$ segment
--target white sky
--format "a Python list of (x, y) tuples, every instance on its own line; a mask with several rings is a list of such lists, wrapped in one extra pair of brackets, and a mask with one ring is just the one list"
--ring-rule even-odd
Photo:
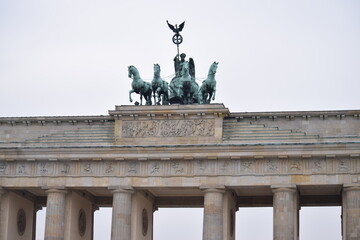
[(358, 92), (360, 88), (360, 0), (275, 0), (271, 1), (231, 0), (218, 1), (208, 0), (195, 1), (191, 0), (176, 1), (152, 0), (93, 1), (89, 0), (0, 0), (0, 116), (91, 115), (105, 115), (116, 105), (129, 105), (128, 96), (131, 80), (127, 76), (127, 66), (134, 65), (138, 68), (143, 79), (151, 81), (153, 74), (153, 63), (160, 63), (163, 77), (174, 73), (172, 60), (176, 53), (176, 47), (171, 41), (172, 33), (166, 24), (167, 19), (174, 25), (186, 21), (182, 34), (184, 40), (179, 49), (195, 60), (196, 74), (199, 79), (206, 77), (210, 64), (214, 61), (220, 61), (216, 77), (218, 90), (215, 102), (224, 103), (232, 112), (251, 111), (318, 110), (359, 109)]

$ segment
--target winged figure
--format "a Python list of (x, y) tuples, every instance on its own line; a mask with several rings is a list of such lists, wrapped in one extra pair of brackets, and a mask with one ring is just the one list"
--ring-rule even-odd
[(184, 27), (185, 21), (179, 25), (179, 28), (175, 23), (175, 26), (169, 23), (167, 19), (167, 23), (169, 27), (174, 33), (179, 34), (179, 32), (181, 32)]

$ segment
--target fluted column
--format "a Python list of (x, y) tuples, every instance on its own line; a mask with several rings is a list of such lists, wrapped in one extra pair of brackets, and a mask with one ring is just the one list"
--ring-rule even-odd
[(204, 206), (203, 229), (203, 240), (221, 240), (223, 237), (223, 200), (225, 189), (223, 188), (201, 188), (204, 193)]
[(273, 195), (273, 240), (297, 240), (298, 238), (298, 197), (297, 190), (295, 186), (291, 187), (272, 187)]
[(45, 234), (44, 239), (47, 240), (63, 240), (65, 233), (65, 209), (66, 191), (58, 189), (50, 189), (46, 191), (47, 195), (46, 216), (45, 230)]
[(120, 188), (112, 190), (113, 196), (112, 216), (111, 239), (114, 240), (131, 240), (131, 212), (132, 206), (131, 204), (133, 191), (131, 187), (127, 188)]
[(343, 214), (343, 239), (348, 240), (356, 240), (360, 239), (360, 185), (358, 186), (347, 186), (343, 188), (343, 210), (342, 208)]

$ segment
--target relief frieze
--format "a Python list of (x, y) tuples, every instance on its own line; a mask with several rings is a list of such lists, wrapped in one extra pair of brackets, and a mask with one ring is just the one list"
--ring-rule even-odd
[(349, 164), (350, 166), (349, 161), (341, 159), (338, 163), (337, 170), (339, 172), (348, 172), (350, 168), (349, 166)]
[(242, 160), (241, 163), (241, 172), (250, 173), (254, 172), (254, 168), (253, 163), (255, 162), (248, 160)]
[(193, 120), (159, 120), (137, 121), (123, 121), (122, 130), (122, 137), (127, 138), (159, 137), (207, 137), (214, 136), (215, 132), (215, 119), (195, 119)]
[(184, 168), (180, 162), (181, 161), (171, 161), (171, 163), (172, 173), (177, 175), (178, 174), (183, 174), (184, 170)]
[(276, 160), (268, 159), (270, 160), (266, 160), (265, 167), (265, 171), (269, 173), (277, 173), (279, 169), (279, 164), (277, 160)]
[(138, 172), (139, 164), (136, 162), (130, 161), (132, 162), (127, 163), (127, 173), (130, 175), (136, 175)]
[(302, 170), (302, 162), (298, 160), (292, 160), (290, 163), (289, 167), (291, 172), (298, 172)]
[(325, 162), (323, 160), (319, 159), (315, 159), (312, 163), (312, 171), (315, 173), (323, 172), (325, 169)]
[(87, 162), (83, 163), (83, 165), (82, 172), (85, 173), (89, 173), (87, 174), (92, 173), (93, 173), (92, 167), (92, 163), (90, 162)]
[(280, 161), (276, 159), (262, 159), (258, 160), (250, 159), (239, 159), (235, 160), (225, 159), (217, 159), (180, 160), (174, 159), (169, 161), (159, 160), (144, 161), (128, 160), (120, 162), (112, 161), (98, 161), (94, 162), (90, 161), (70, 162), (66, 161), (52, 162), (38, 161), (40, 162), (12, 162), (0, 161), (0, 177), (34, 177), (69, 176), (67, 177), (79, 176), (90, 177), (88, 176), (107, 177), (111, 176), (118, 177), (149, 177), (153, 176), (160, 177), (183, 176), (218, 176), (267, 175), (281, 175), (304, 174), (312, 175), (315, 174), (339, 174), (358, 173), (360, 170), (360, 164), (356, 164), (356, 159), (331, 159), (331, 161), (326, 161), (323, 159), (313, 159), (305, 160), (289, 159)]
[(70, 170), (70, 164), (68, 163), (65, 163), (61, 164), (60, 170), (60, 174), (69, 174)]
[(150, 165), (150, 170), (149, 168), (150, 174), (151, 175), (159, 175), (160, 173), (160, 164), (157, 162), (152, 163)]
[(110, 174), (114, 173), (115, 169), (113, 163), (111, 162), (106, 162), (105, 165), (105, 174)]
[(45, 162), (40, 162), (37, 164), (38, 168), (38, 173), (41, 175), (52, 175), (53, 171), (53, 164), (52, 164)]
[(29, 173), (28, 168), (29, 168), (28, 164), (24, 163), (19, 163), (17, 166), (17, 174), (20, 175), (27, 175)]
[(0, 162), (0, 175), (7, 175), (8, 173), (7, 174), (8, 170), (7, 172), (8, 166), (6, 162)]

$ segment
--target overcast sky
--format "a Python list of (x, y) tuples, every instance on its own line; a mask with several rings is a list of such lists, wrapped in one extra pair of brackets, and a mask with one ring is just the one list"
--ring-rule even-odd
[[(154, 62), (161, 64), (163, 78), (175, 73), (172, 60), (176, 54), (176, 47), (171, 40), (173, 34), (166, 24), (166, 20), (175, 25), (186, 21), (182, 35), (184, 40), (179, 49), (194, 59), (198, 81), (206, 77), (211, 62), (218, 61), (216, 103), (223, 103), (233, 112), (359, 109), (360, 66), (360, 0), (309, 0), (295, 1), (291, 0), (201, 1), (185, 0), (179, 1), (151, 0), (94, 1), (88, 0), (0, 0), (0, 116), (105, 115), (117, 105), (129, 104), (128, 96), (131, 80), (127, 75), (127, 67), (132, 64), (138, 68), (143, 79), (151, 82)], [(325, 239), (341, 239), (335, 233)], [(156, 213), (160, 223), (162, 209)], [(168, 240), (160, 236), (154, 240)], [(328, 232), (336, 228), (329, 225)], [(260, 239), (243, 236), (243, 239)], [(315, 237), (301, 239), (320, 239)]]

